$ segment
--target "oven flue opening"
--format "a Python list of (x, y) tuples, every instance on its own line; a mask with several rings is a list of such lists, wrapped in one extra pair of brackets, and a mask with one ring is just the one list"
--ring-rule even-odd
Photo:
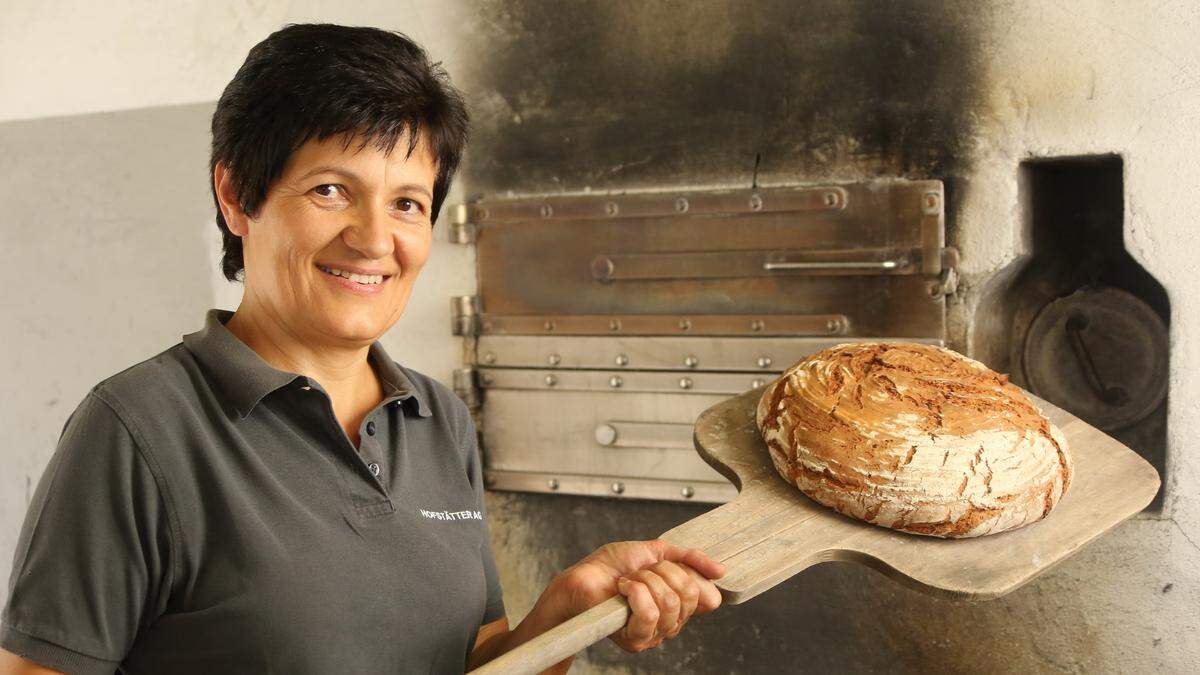
[[(1125, 249), (1123, 161), (1118, 155), (1033, 159), (1020, 164), (1019, 185), (1023, 208), (1023, 234), (1030, 253), (1004, 289), (991, 293), (977, 315), (984, 329), (979, 334), (998, 343), (991, 351), (1019, 385), (1068, 410), (1140, 453), (1157, 469), (1166, 486), (1166, 441), (1170, 306), (1164, 287)], [(1148, 510), (1161, 511), (1162, 490)]]

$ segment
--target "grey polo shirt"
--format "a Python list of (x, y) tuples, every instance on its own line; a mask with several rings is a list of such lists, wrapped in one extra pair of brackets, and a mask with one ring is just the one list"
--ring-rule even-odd
[(351, 673), (462, 672), (480, 626), (505, 615), (489, 541), (475, 431), (467, 408), (446, 386), (392, 361), (377, 342), (370, 347), (369, 360), (384, 384), (385, 398), (363, 421), (356, 449), (335, 418), (329, 396), (314, 379), (272, 368), (223, 326), (231, 312), (210, 310), (203, 331), (184, 336), (183, 342), (96, 385), (72, 414), (33, 497), (18, 542), (0, 636), (0, 646), (46, 666), (72, 673)]

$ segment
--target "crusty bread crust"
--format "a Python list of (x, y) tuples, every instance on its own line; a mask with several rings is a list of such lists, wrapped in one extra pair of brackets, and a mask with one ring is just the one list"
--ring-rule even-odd
[(1067, 491), (1073, 471), (1065, 437), (1006, 377), (967, 357), (937, 346), (903, 343), (840, 344), (797, 363), (766, 388), (757, 408), (756, 421), (779, 473), (811, 498), (844, 514), (874, 524), (918, 534), (951, 538), (980, 536), (1017, 528), (1045, 517)]

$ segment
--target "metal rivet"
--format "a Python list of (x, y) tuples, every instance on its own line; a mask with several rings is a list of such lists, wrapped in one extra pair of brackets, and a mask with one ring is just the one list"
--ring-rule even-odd
[(927, 289), (930, 296), (934, 298), (937, 298), (943, 295), (941, 285), (937, 282), (930, 282)]
[(759, 332), (764, 329), (764, 322), (760, 320), (752, 320), (750, 326), (752, 331)]
[(827, 321), (826, 326), (827, 331), (832, 332), (836, 332), (840, 330), (841, 326), (841, 322), (836, 319), (831, 319)]
[(768, 356), (760, 356), (757, 360), (757, 364), (759, 368), (766, 368), (770, 367), (772, 363), (772, 359)]
[(939, 196), (935, 193), (926, 193), (924, 200), (925, 207), (928, 209), (936, 209), (939, 204)]
[(560, 485), (558, 479), (549, 479), (547, 482), (547, 487), (551, 490), (558, 490)]
[(675, 200), (675, 210), (680, 213), (686, 213), (689, 209), (689, 201), (685, 198), (681, 197)]
[(757, 194), (752, 194), (749, 200), (749, 206), (751, 210), (756, 211), (761, 210), (763, 205), (762, 198)]
[(482, 331), (487, 332), (492, 331), (493, 325), (490, 321), (485, 321), (482, 325)]
[(824, 195), (824, 202), (827, 207), (832, 207), (838, 204), (838, 197), (837, 193), (833, 192), (825, 192)]
[(684, 365), (689, 368), (696, 368), (698, 364), (698, 358), (693, 355), (688, 355), (684, 360)]
[(605, 211), (606, 215), (611, 216), (616, 216), (619, 211), (618, 203), (611, 201), (605, 203)]
[(680, 493), (682, 497), (691, 499), (695, 494), (694, 489), (690, 486), (686, 486), (681, 489)]
[(765, 381), (761, 379), (756, 379), (751, 382), (751, 388), (754, 389), (761, 387), (765, 384)]
[(491, 352), (487, 352), (484, 356), (484, 361), (487, 363), (494, 363), (496, 360), (496, 355)]
[(615, 269), (615, 264), (611, 258), (603, 256), (599, 256), (592, 261), (591, 270), (594, 278), (603, 283), (607, 283), (612, 281), (612, 276)]
[(688, 330), (692, 327), (692, 323), (688, 320), (680, 320), (677, 325), (678, 325), (679, 329), (684, 330)]
[(481, 379), (482, 384), (486, 385), (490, 385), (493, 381), (492, 376), (487, 374), (482, 374), (480, 379)]
[(544, 322), (543, 327), (546, 331), (554, 331), (556, 327), (555, 321), (548, 320)]
[(612, 425), (606, 424), (602, 424), (597, 426), (594, 433), (596, 441), (601, 445), (610, 446), (614, 444), (617, 437), (617, 430)]
[(550, 218), (553, 214), (553, 208), (548, 204), (543, 204), (540, 208), (540, 215), (544, 218)]
[(611, 491), (617, 494), (622, 494), (625, 490), (625, 485), (621, 482), (614, 482), (611, 486)]
[(614, 360), (615, 364), (619, 366), (624, 366), (629, 363), (629, 359), (627, 355), (623, 354), (618, 354)]
[(544, 381), (547, 386), (555, 386), (558, 380), (554, 374), (549, 374), (545, 376)]
[(556, 354), (550, 354), (548, 358), (548, 363), (553, 366), (557, 366), (561, 363), (561, 359), (560, 355)]
[(610, 387), (614, 388), (618, 388), (622, 386), (623, 382), (622, 378), (618, 376), (612, 376), (609, 380)]
[(610, 330), (620, 330), (622, 325), (619, 320), (611, 320), (609, 324)]
[(693, 382), (691, 378), (685, 377), (679, 380), (679, 387), (683, 389), (689, 389), (693, 386)]

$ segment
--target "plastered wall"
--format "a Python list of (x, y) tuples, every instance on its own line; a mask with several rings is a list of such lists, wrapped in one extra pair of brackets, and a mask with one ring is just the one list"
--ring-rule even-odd
[[(315, 3), (120, 3), (101, 10), (79, 3), (38, 10), (7, 2), (0, 36), (0, 181), (8, 190), (0, 221), (2, 393), (0, 463), (0, 577), (6, 578), (24, 506), (69, 412), (94, 382), (168, 346), (199, 326), (206, 307), (235, 307), (239, 293), (220, 278), (206, 169), (208, 116), (215, 98), (250, 46), (284, 22), (316, 19), (400, 28), (426, 45), (467, 92), (475, 117), (475, 139), (453, 201), (474, 193), (596, 190), (693, 184), (749, 185), (759, 155), (758, 184), (847, 180), (889, 175), (942, 178), (949, 190), (949, 237), (963, 251), (961, 291), (951, 306), (952, 342), (969, 353), (984, 345), (965, 320), (1025, 252), (1016, 168), (1025, 157), (1116, 152), (1124, 158), (1127, 248), (1167, 287), (1171, 302), (1170, 482), (1162, 516), (1133, 519), (1033, 583), (1000, 600), (972, 605), (928, 598), (851, 564), (820, 565), (749, 603), (697, 619), (681, 637), (656, 651), (631, 657), (602, 642), (580, 657), (577, 672), (874, 672), (1190, 672), (1200, 663), (1200, 500), (1195, 438), (1200, 431), (1195, 265), (1200, 93), (1200, 12), (1194, 3), (762, 2), (603, 2), (556, 5), (532, 2), (363, 2), (334, 14)], [(518, 621), (554, 573), (608, 540), (653, 536), (705, 510), (694, 505), (492, 493), (487, 504), (510, 617)], [(397, 359), (447, 382), (460, 360), (460, 341), (449, 336), (449, 297), (474, 289), (472, 252), (439, 239), (407, 313), (385, 341)]]
[(451, 67), (459, 50), (451, 41), (455, 32), (444, 14), (451, 4), (426, 0), (371, 0), (335, 5), (314, 0), (215, 0), (211, 2), (184, 0), (167, 4), (150, 0), (120, 0), (104, 3), (64, 0), (49, 4), (6, 0), (0, 4), (0, 121), (215, 101), (252, 46), (287, 22), (322, 22), (377, 26), (406, 32)]

